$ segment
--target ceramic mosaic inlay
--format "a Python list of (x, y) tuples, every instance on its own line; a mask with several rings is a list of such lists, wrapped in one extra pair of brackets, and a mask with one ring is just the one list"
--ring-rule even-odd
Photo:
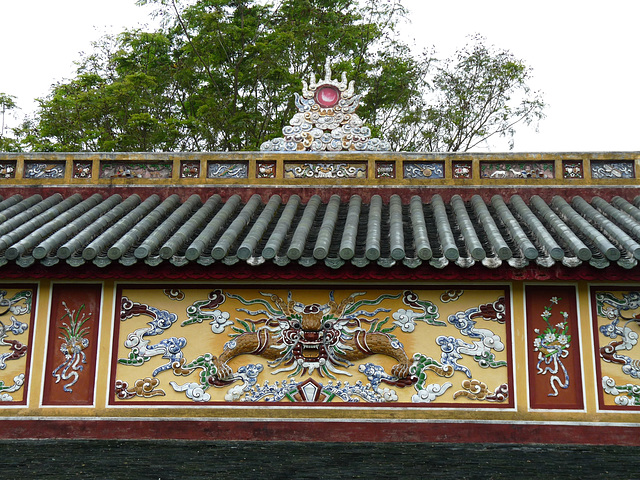
[(44, 387), (43, 405), (92, 405), (95, 379), (98, 336), (98, 326), (101, 292), (101, 284), (57, 284), (53, 286), (49, 331), (49, 339)]
[(164, 178), (171, 178), (172, 174), (172, 164), (168, 163), (113, 163), (105, 162), (101, 164), (100, 178), (143, 178), (147, 179)]
[(4, 163), (0, 163), (0, 178), (15, 178), (16, 163), (14, 162), (8, 162)]
[(578, 161), (574, 162), (570, 161), (562, 161), (563, 171), (563, 179), (581, 179), (584, 177), (584, 173), (582, 161)]
[(26, 389), (29, 366), (29, 352), (31, 343), (33, 319), (33, 307), (35, 300), (35, 288), (12, 288), (0, 290), (0, 403), (7, 403), (26, 404)]
[(599, 161), (591, 160), (591, 176), (595, 179), (605, 179), (628, 178), (634, 178), (634, 161), (617, 161), (613, 162), (607, 161)]
[(375, 166), (376, 170), (376, 178), (396, 178), (395, 167), (395, 162), (376, 162)]
[(258, 178), (276, 178), (276, 162), (257, 162), (256, 170), (256, 174)]
[(578, 410), (584, 407), (582, 388), (579, 338), (575, 288), (570, 286), (538, 286), (526, 285), (528, 356), (530, 406), (535, 409), (554, 409), (561, 408)]
[(354, 150), (361, 151), (387, 151), (391, 149), (389, 142), (376, 138), (371, 138), (371, 131), (355, 113), (361, 97), (354, 92), (354, 81), (348, 82), (344, 72), (340, 81), (331, 78), (332, 74), (329, 58), (325, 66), (325, 78), (318, 82), (312, 73), (310, 83), (303, 81), (302, 95), (295, 93), (295, 103), (297, 111), (288, 125), (283, 128), (283, 136), (263, 143), (259, 149), (263, 151), (346, 151)]
[(24, 178), (39, 178), (43, 179), (48, 178), (64, 178), (65, 172), (65, 163), (49, 163), (29, 162), (25, 162), (24, 169)]
[(200, 162), (196, 161), (190, 162), (192, 161), (183, 161), (180, 165), (180, 174), (181, 178), (199, 178), (200, 174)]
[(116, 356), (110, 404), (144, 401), (153, 404), (167, 402), (282, 402), (432, 404), (466, 407), (500, 406), (511, 407), (510, 331), (505, 300), (508, 296), (506, 289), (460, 290), (453, 297), (440, 290), (385, 290), (353, 291), (213, 289), (188, 288), (158, 289), (121, 287), (114, 348)]
[(600, 388), (600, 408), (615, 408), (640, 407), (640, 368), (638, 340), (640, 333), (640, 327), (637, 322), (640, 317), (640, 291), (630, 290), (599, 289), (592, 292), (594, 300), (594, 334), (597, 338), (596, 347), (599, 359), (597, 366)]
[(248, 167), (247, 163), (234, 163), (220, 162), (222, 163), (208, 162), (207, 178), (248, 178)]
[(554, 162), (515, 162), (511, 163), (493, 162), (481, 162), (481, 178), (508, 179), (550, 179), (554, 178)]
[(73, 162), (73, 179), (87, 179), (92, 178), (92, 162)]
[(284, 170), (285, 174), (285, 178), (365, 178), (367, 166), (365, 163), (287, 163)]
[(409, 179), (439, 179), (444, 178), (444, 162), (433, 162), (423, 163), (413, 162), (404, 164), (404, 178)]
[(453, 179), (472, 179), (472, 162), (457, 162), (452, 165)]

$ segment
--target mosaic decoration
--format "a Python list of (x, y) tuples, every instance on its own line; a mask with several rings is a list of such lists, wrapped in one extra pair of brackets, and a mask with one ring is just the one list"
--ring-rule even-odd
[(638, 339), (640, 335), (639, 321), (640, 317), (640, 291), (598, 291), (594, 293), (595, 303), (595, 321), (594, 326), (598, 340), (597, 345), (600, 359), (598, 370), (602, 387), (601, 402), (601, 408), (640, 406), (640, 362), (637, 358), (638, 354)]
[(554, 162), (514, 162), (510, 163), (494, 162), (480, 162), (481, 178), (506, 179), (554, 179)]
[(42, 401), (43, 405), (92, 405), (95, 380), (98, 336), (98, 325), (101, 296), (101, 285), (88, 283), (83, 285), (69, 284), (54, 284), (52, 291), (46, 369)]
[(599, 161), (591, 160), (591, 176), (595, 179), (605, 179), (628, 178), (634, 178), (634, 161)]
[(6, 163), (0, 163), (0, 178), (15, 178), (15, 173), (16, 167), (15, 162), (8, 162)]
[(579, 342), (578, 322), (576, 302), (576, 289), (571, 286), (553, 286), (529, 285), (525, 287), (527, 316), (526, 320), (528, 351), (529, 389), (529, 402), (532, 409), (583, 409), (584, 405)]
[(114, 163), (102, 162), (100, 166), (100, 178), (142, 178), (149, 179), (172, 178), (172, 163)]
[(276, 178), (276, 162), (257, 162), (256, 170), (256, 174), (257, 178)]
[[(460, 405), (502, 404), (506, 407), (514, 407), (509, 395), (512, 372), (508, 365), (510, 337), (506, 316), (505, 289), (468, 290), (446, 303), (439, 301), (442, 291), (348, 291), (280, 290), (261, 292), (245, 289), (235, 290), (188, 288), (152, 289), (120, 286), (120, 308), (114, 340), (114, 369), (110, 403), (135, 402), (159, 403), (168, 402), (349, 402)], [(174, 310), (175, 302), (167, 292), (183, 292), (187, 308)]]
[(563, 173), (563, 179), (580, 179), (584, 178), (584, 174), (582, 161), (577, 161), (573, 162), (569, 161), (562, 161)]
[(426, 178), (433, 179), (439, 179), (444, 178), (444, 166), (443, 162), (415, 163), (410, 163), (404, 163), (404, 178), (411, 179), (422, 179)]
[(557, 305), (561, 299), (557, 297), (551, 297), (549, 305), (544, 307), (544, 311), (541, 315), (547, 326), (542, 332), (539, 328), (534, 329), (536, 336), (533, 342), (534, 347), (534, 351), (538, 352), (538, 361), (536, 366), (537, 374), (542, 375), (550, 374), (549, 382), (553, 392), (548, 394), (550, 396), (558, 396), (558, 392), (557, 387), (565, 389), (569, 387), (570, 378), (566, 368), (561, 360), (568, 356), (571, 343), (571, 337), (568, 326), (568, 312), (559, 311), (563, 320), (553, 325), (549, 318), (551, 318), (553, 305)]
[(472, 179), (472, 162), (459, 162), (452, 165), (453, 177), (455, 179)]
[(248, 178), (248, 167), (246, 163), (220, 163), (208, 162), (207, 178)]
[(47, 163), (29, 162), (25, 162), (24, 169), (24, 178), (64, 178), (65, 172), (65, 163)]
[(180, 178), (199, 178), (200, 174), (200, 162), (194, 161), (195, 162), (183, 161), (180, 166)]
[(297, 164), (291, 163), (285, 165), (285, 178), (366, 178), (366, 164), (362, 163), (357, 164), (353, 163), (301, 163)]
[(26, 377), (28, 370), (28, 355), (30, 340), (30, 327), (32, 323), (32, 307), (35, 295), (33, 289), (9, 289), (0, 291), (0, 402), (8, 402), (22, 404), (26, 404), (26, 391), (22, 388), (26, 383)]
[(92, 162), (73, 162), (73, 178), (75, 179), (92, 178)]
[(89, 339), (86, 337), (89, 332), (89, 327), (85, 325), (90, 318), (91, 314), (82, 313), (86, 305), (81, 305), (77, 312), (69, 309), (65, 302), (62, 303), (66, 313), (59, 321), (63, 324), (59, 328), (61, 332), (60, 338), (62, 342), (60, 349), (66, 359), (55, 368), (52, 374), (55, 379), (55, 384), (61, 381), (69, 383), (63, 384), (63, 390), (70, 393), (73, 391), (71, 387), (78, 381), (79, 374), (84, 368), (83, 364), (87, 364), (85, 350), (89, 345)]
[(375, 173), (376, 178), (396, 178), (395, 166), (395, 162), (376, 162), (375, 167), (376, 168)]
[(355, 112), (360, 103), (361, 95), (354, 95), (354, 81), (347, 83), (346, 73), (343, 72), (341, 81), (332, 79), (330, 60), (328, 58), (325, 65), (325, 78), (317, 83), (315, 74), (311, 74), (310, 84), (303, 80), (302, 95), (295, 93), (295, 104), (298, 111), (291, 120), (290, 125), (283, 127), (283, 137), (275, 138), (262, 144), (259, 150), (264, 151), (386, 151), (392, 150), (390, 144), (383, 140), (371, 137), (371, 131), (358, 116)]

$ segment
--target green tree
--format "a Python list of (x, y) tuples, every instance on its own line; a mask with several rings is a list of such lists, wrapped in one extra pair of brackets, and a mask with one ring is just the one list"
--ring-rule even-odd
[(1, 117), (0, 134), (0, 151), (16, 151), (18, 148), (18, 143), (17, 139), (7, 135), (7, 128), (5, 122), (6, 116), (9, 112), (18, 108), (18, 107), (15, 101), (17, 97), (0, 92), (0, 111)]
[[(387, 139), (396, 150), (466, 150), (495, 134), (512, 135), (515, 124), (541, 118), (544, 105), (538, 97), (530, 98), (526, 83), (531, 72), (508, 52), (485, 46), (479, 38), (454, 60), (437, 61), (430, 52), (415, 57), (408, 46), (397, 39), (398, 24), (406, 14), (399, 0), (280, 0), (273, 4), (254, 0), (138, 0), (140, 4), (154, 4), (162, 25), (155, 32), (129, 31), (97, 41), (92, 52), (81, 59), (74, 79), (56, 84), (45, 99), (40, 99), (36, 118), (25, 121), (19, 130), (23, 148), (31, 150), (84, 151), (198, 151), (257, 150), (262, 142), (279, 135), (295, 112), (294, 94), (311, 73), (321, 74), (326, 57), (331, 57), (335, 72), (345, 72), (363, 94), (359, 114), (377, 135)], [(525, 92), (525, 103), (514, 107), (512, 99)]]
[(469, 44), (457, 52), (454, 58), (436, 63), (432, 78), (432, 84), (421, 119), (421, 133), (408, 148), (429, 151), (467, 151), (496, 135), (507, 137), (512, 148), (516, 124), (530, 125), (542, 119), (545, 105), (540, 92), (532, 92), (527, 83), (531, 77), (531, 69), (509, 51), (486, 45), (483, 37), (475, 35)]

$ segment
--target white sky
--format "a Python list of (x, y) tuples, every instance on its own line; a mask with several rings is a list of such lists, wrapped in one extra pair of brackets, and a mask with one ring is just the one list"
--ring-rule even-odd
[[(549, 105), (537, 134), (532, 128), (520, 127), (515, 136), (515, 151), (541, 152), (566, 151), (640, 151), (640, 94), (637, 86), (640, 79), (640, 0), (591, 1), (587, 0), (540, 0), (527, 2), (512, 0), (451, 0), (447, 1), (403, 0), (410, 13), (411, 24), (402, 27), (407, 42), (415, 41), (417, 48), (434, 46), (443, 56), (451, 54), (466, 43), (468, 34), (479, 33), (486, 37), (489, 44), (508, 49), (534, 70), (530, 87), (544, 92), (544, 99)], [(34, 110), (33, 98), (45, 96), (53, 83), (73, 76), (80, 51), (91, 51), (91, 42), (105, 33), (114, 33), (146, 23), (150, 7), (135, 7), (135, 0), (0, 0), (0, 35), (2, 39), (0, 70), (0, 92), (17, 96), (19, 117)], [(498, 141), (479, 150), (507, 151), (507, 143)], [(6, 119), (15, 125), (16, 120)]]

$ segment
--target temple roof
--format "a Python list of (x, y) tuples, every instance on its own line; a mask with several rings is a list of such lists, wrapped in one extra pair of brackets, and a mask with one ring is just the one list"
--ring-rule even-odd
[(626, 189), (627, 196), (612, 196), (608, 201), (597, 195), (568, 195), (560, 189), (552, 196), (528, 195), (444, 195), (426, 192), (421, 195), (378, 194), (374, 191), (349, 195), (301, 193), (240, 195), (226, 190), (221, 196), (213, 187), (207, 195), (150, 195), (128, 194), (126, 188), (115, 194), (54, 193), (49, 195), (10, 194), (0, 202), (0, 265), (15, 264), (25, 268), (38, 262), (49, 267), (63, 262), (76, 267), (91, 263), (101, 266), (118, 263), (128, 266), (145, 263), (152, 266), (167, 263), (177, 266), (245, 263), (252, 266), (265, 264), (310, 266), (322, 263), (334, 269), (350, 264), (360, 268), (374, 263), (385, 268), (401, 264), (413, 268), (428, 266), (439, 269), (451, 264), (465, 269), (477, 264), (489, 269), (505, 266), (521, 269), (531, 263), (548, 268), (558, 263), (571, 268), (585, 263), (599, 269), (615, 264), (625, 268), (635, 267), (640, 257), (640, 198), (634, 189)]

